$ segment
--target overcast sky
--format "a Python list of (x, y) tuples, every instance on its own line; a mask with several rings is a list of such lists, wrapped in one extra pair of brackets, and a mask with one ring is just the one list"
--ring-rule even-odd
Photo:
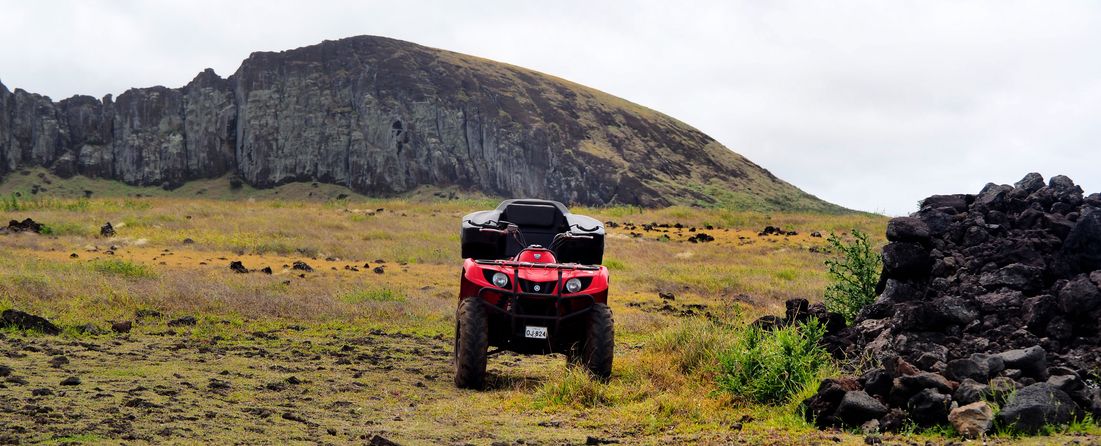
[(102, 95), (150, 85), (183, 86), (206, 66), (227, 77), (251, 51), (288, 49), (353, 35), (381, 35), (521, 65), (594, 87), (682, 119), (805, 191), (847, 207), (896, 215), (912, 212), (918, 200), (933, 193), (977, 192), (986, 182), (1012, 183), (1030, 171), (1068, 175), (1090, 192), (1101, 191), (1101, 2), (1007, 1), (730, 2), (476, 1), (447, 2), (387, 1), (41, 1), (0, 0), (0, 80), (11, 89), (18, 87), (60, 99), (76, 94)]

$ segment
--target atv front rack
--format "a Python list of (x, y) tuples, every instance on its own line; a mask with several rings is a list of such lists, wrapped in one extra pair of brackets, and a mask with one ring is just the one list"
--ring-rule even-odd
[(475, 263), (482, 265), (488, 265), (503, 266), (517, 268), (537, 268), (548, 269), (571, 270), (598, 271), (600, 268), (599, 266), (575, 264), (546, 263), (520, 262), (508, 260), (475, 260)]

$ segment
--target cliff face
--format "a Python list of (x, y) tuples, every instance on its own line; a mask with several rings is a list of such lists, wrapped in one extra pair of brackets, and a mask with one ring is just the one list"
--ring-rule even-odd
[(546, 198), (589, 205), (616, 203), (648, 205), (716, 202), (724, 197), (769, 208), (839, 210), (789, 185), (698, 131), (670, 117), (601, 92), (531, 70), (385, 38), (363, 36), (276, 53), (253, 53), (228, 80), (207, 69), (181, 89), (157, 87), (128, 90), (116, 99), (77, 96), (58, 102), (18, 89), (11, 93), (0, 83), (0, 175), (22, 167), (47, 166), (62, 176), (81, 175), (121, 180), (130, 184), (175, 187), (189, 180), (234, 173), (258, 188), (294, 181), (318, 181), (345, 185), (367, 194), (401, 193), (423, 185), (459, 186), (501, 196)]

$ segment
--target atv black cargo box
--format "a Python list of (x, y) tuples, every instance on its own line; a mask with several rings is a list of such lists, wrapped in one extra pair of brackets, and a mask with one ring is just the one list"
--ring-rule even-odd
[(524, 248), (517, 241), (498, 233), (480, 231), (484, 228), (502, 229), (509, 223), (517, 224), (526, 243), (550, 247), (555, 235), (568, 231), (576, 235), (592, 236), (592, 239), (571, 239), (564, 241), (556, 251), (557, 262), (597, 265), (602, 262), (605, 234), (603, 225), (597, 220), (586, 216), (571, 214), (562, 203), (548, 200), (518, 199), (503, 201), (496, 209), (471, 213), (463, 217), (461, 229), (462, 257), (489, 260), (511, 258)]

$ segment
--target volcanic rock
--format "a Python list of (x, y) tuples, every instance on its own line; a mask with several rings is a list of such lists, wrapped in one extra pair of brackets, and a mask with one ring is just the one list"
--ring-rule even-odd
[(6, 229), (11, 232), (26, 232), (41, 233), (44, 227), (45, 226), (29, 218), (27, 218), (22, 221), (11, 220)]
[(60, 334), (60, 329), (55, 325), (44, 318), (20, 311), (12, 309), (8, 309), (0, 313), (0, 327), (9, 327), (24, 330), (32, 330), (47, 334), (54, 335)]
[(853, 426), (857, 426), (871, 420), (876, 420), (887, 413), (888, 408), (867, 393), (861, 390), (853, 390), (845, 393), (835, 412), (835, 416), (839, 419), (846, 425)]
[(1034, 433), (1047, 424), (1064, 424), (1072, 421), (1076, 411), (1076, 406), (1069, 395), (1048, 383), (1038, 383), (1020, 389), (1007, 403), (997, 415), (997, 420), (999, 424), (1013, 427), (1028, 433)]
[(229, 266), (229, 269), (237, 273), (248, 273), (249, 271), (243, 264), (241, 261), (232, 261)]
[[(947, 422), (948, 409), (954, 403), (959, 410), (955, 424), (966, 414), (989, 419), (984, 410), (968, 405), (987, 400), (1009, 410), (997, 416), (1003, 425), (1011, 421), (1030, 433), (1043, 423), (1061, 424), (1071, 419), (1066, 413), (1097, 413), (1101, 406), (1101, 389), (1088, 378), (1101, 364), (1101, 194), (1084, 195), (1079, 187), (1062, 175), (1045, 182), (1038, 174), (1029, 174), (1013, 186), (989, 184), (975, 195), (939, 195), (922, 200), (919, 212), (889, 222), (887, 232), (889, 242), (883, 249), (884, 266), (874, 303), (861, 310), (851, 326), (822, 340), (840, 359), (868, 356), (883, 363), (884, 370), (864, 374), (858, 382), (866, 394), (880, 396), (890, 410), (879, 422), (882, 427), (899, 424), (891, 416), (900, 414), (921, 425)], [(860, 426), (839, 418), (823, 403), (815, 416), (831, 425)], [(1054, 400), (1064, 405), (1038, 402), (1038, 389), (1055, 389)], [(889, 387), (882, 375), (891, 376)]]

